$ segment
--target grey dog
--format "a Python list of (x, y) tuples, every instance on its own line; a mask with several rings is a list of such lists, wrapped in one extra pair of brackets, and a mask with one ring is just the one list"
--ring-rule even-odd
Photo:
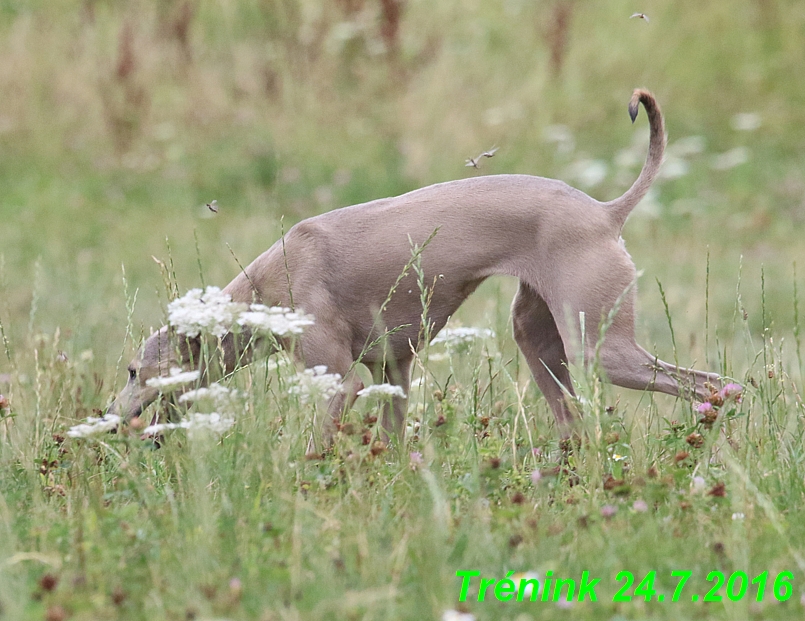
[[(655, 391), (704, 401), (722, 385), (718, 375), (672, 365), (654, 357), (635, 342), (634, 329), (636, 269), (619, 235), (628, 215), (648, 191), (660, 168), (666, 141), (662, 113), (652, 93), (636, 89), (628, 107), (633, 122), (641, 102), (651, 123), (647, 159), (635, 183), (618, 199), (602, 203), (558, 180), (526, 175), (494, 175), (436, 184), (399, 196), (342, 208), (302, 221), (234, 278), (223, 290), (236, 302), (295, 307), (315, 316), (315, 325), (307, 330), (293, 352), (306, 367), (321, 365), (343, 376), (343, 392), (330, 401), (322, 435), (331, 440), (341, 415), (363, 386), (353, 363), (359, 360), (368, 366), (377, 380), (401, 386), (407, 395), (414, 351), (421, 345), (422, 303), (417, 278), (411, 272), (394, 288), (406, 265), (410, 265), (413, 244), (423, 247), (420, 258), (425, 283), (433, 283), (428, 311), (432, 335), (440, 331), (463, 302), (488, 276), (509, 275), (520, 280), (512, 308), (514, 337), (564, 436), (572, 431), (574, 415), (566, 399), (573, 391), (567, 360), (597, 360), (607, 380), (621, 387)], [(108, 410), (129, 420), (159, 396), (157, 389), (145, 385), (148, 378), (167, 375), (169, 367), (198, 365), (201, 343), (164, 328), (149, 337), (129, 367), (129, 382)], [(223, 372), (234, 370), (239, 360), (250, 360), (243, 336), (229, 334), (222, 340)], [(401, 438), (405, 429), (406, 399), (394, 397), (393, 416), (384, 416), (384, 429)], [(384, 334), (382, 345), (365, 352), (365, 346)], [(599, 344), (601, 322), (611, 322)]]

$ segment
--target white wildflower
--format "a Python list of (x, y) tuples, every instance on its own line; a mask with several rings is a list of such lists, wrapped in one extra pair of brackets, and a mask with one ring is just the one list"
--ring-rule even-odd
[(142, 434), (144, 436), (152, 436), (161, 433), (166, 430), (170, 430), (184, 427), (181, 423), (160, 423), (158, 424), (153, 424), (143, 429)]
[(741, 512), (737, 512), (732, 514), (732, 520), (737, 521), (743, 520), (745, 518), (745, 514)]
[(357, 397), (362, 397), (377, 396), (382, 398), (386, 396), (404, 398), (405, 400), (406, 396), (401, 386), (385, 383), (368, 386), (357, 392)]
[(595, 187), (601, 183), (606, 179), (608, 172), (608, 166), (603, 160), (581, 159), (572, 163), (564, 174), (571, 179), (576, 180), (581, 186), (589, 188)]
[(484, 121), (486, 125), (493, 126), (497, 126), (503, 124), (506, 120), (506, 113), (504, 107), (493, 107), (487, 109), (484, 113)]
[[(539, 590), (539, 583), (540, 579), (539, 574), (535, 571), (527, 571), (525, 572), (519, 572), (512, 575), (510, 580), (513, 580), (518, 591), (519, 592), (521, 581), (530, 581), (537, 580), (536, 588)], [(522, 592), (527, 601), (531, 599), (534, 587), (535, 586), (533, 582), (526, 582)]]
[(425, 378), (424, 376), (420, 376), (413, 380), (410, 384), (410, 388), (413, 389), (417, 389), (422, 388), (425, 384)]
[(159, 389), (164, 392), (174, 390), (185, 384), (191, 383), (197, 381), (200, 376), (200, 372), (196, 370), (194, 371), (182, 372), (180, 368), (175, 367), (170, 369), (168, 376), (151, 378), (146, 381), (146, 385)]
[(664, 208), (662, 204), (659, 200), (659, 194), (656, 187), (651, 187), (645, 197), (639, 202), (633, 213), (637, 215), (646, 217), (652, 219), (656, 219), (662, 216)]
[(706, 147), (706, 141), (704, 137), (699, 135), (693, 135), (680, 138), (668, 146), (668, 153), (669, 157), (673, 157), (684, 158), (703, 153)]
[(199, 402), (212, 404), (214, 410), (221, 410), (230, 411), (238, 406), (243, 396), (240, 391), (227, 388), (221, 384), (215, 383), (206, 388), (204, 387), (189, 391), (179, 397), (179, 402)]
[(189, 419), (189, 423), (186, 427), (191, 436), (194, 431), (201, 430), (206, 430), (216, 434), (221, 434), (228, 430), (234, 425), (235, 421), (234, 417), (215, 412), (205, 414), (199, 413), (193, 413)]
[(692, 482), (691, 489), (692, 493), (704, 493), (707, 487), (706, 482), (704, 478), (700, 476), (694, 476)]
[(518, 101), (510, 100), (505, 104), (500, 106), (487, 109), (484, 113), (484, 120), (487, 125), (496, 126), (511, 121), (521, 119), (526, 115), (523, 106)]
[(280, 356), (276, 356), (278, 357), (266, 360), (265, 365), (267, 371), (277, 371), (282, 368), (291, 365), (291, 361), (288, 357)]
[(748, 162), (750, 158), (750, 152), (748, 148), (744, 147), (737, 147), (715, 156), (711, 164), (711, 168), (718, 170), (728, 170)]
[(147, 436), (154, 435), (167, 430), (182, 429), (186, 429), (191, 436), (198, 431), (208, 431), (218, 435), (222, 434), (228, 430), (234, 425), (235, 421), (233, 417), (215, 412), (206, 414), (198, 413), (193, 413), (189, 418), (176, 423), (164, 423), (151, 425), (145, 428), (142, 433)]
[(643, 159), (642, 154), (633, 148), (619, 150), (614, 159), (616, 167), (622, 169), (630, 169), (642, 164)]
[(442, 616), (442, 621), (476, 621), (476, 617), (472, 614), (458, 611), (453, 609), (445, 610)]
[(276, 307), (270, 307), (260, 304), (252, 304), (249, 311), (242, 312), (237, 320), (238, 324), (259, 333), (272, 333), (279, 336), (288, 336), (301, 334), (305, 328), (314, 324), (313, 316), (298, 312), (293, 312), (290, 308)]
[(310, 369), (306, 369), (302, 372), (297, 374), (288, 381), (292, 384), (289, 390), (291, 394), (299, 395), (302, 403), (307, 403), (319, 399), (328, 400), (343, 390), (341, 383), (341, 375), (336, 373), (332, 374), (327, 373), (327, 367), (323, 365), (318, 365)]
[(74, 438), (84, 438), (93, 435), (110, 431), (116, 429), (121, 421), (121, 416), (110, 414), (105, 414), (102, 418), (88, 417), (85, 423), (74, 426), (67, 432), (68, 436)]
[(168, 320), (170, 325), (176, 328), (177, 332), (191, 337), (195, 337), (202, 333), (208, 333), (218, 337), (223, 337), (236, 322), (237, 318), (244, 309), (244, 305), (232, 302), (230, 296), (221, 292), (220, 288), (209, 286), (203, 293), (201, 289), (193, 289), (187, 292), (184, 296), (173, 301), (168, 306)]
[(672, 157), (674, 156), (666, 158), (660, 172), (660, 176), (665, 179), (675, 179), (683, 177), (688, 174), (690, 168), (687, 161), (679, 157)]
[(567, 126), (559, 124), (554, 124), (546, 127), (543, 131), (543, 137), (546, 142), (556, 143), (557, 152), (561, 155), (568, 155), (575, 149), (575, 141), (572, 132)]
[(458, 328), (445, 328), (431, 341), (431, 345), (443, 343), (449, 348), (469, 344), (476, 340), (486, 339), (496, 337), (493, 330), (470, 327), (460, 327)]
[(737, 131), (753, 131), (757, 129), (761, 126), (762, 122), (760, 115), (756, 113), (749, 112), (747, 113), (739, 113), (734, 115), (731, 119), (730, 123), (733, 129)]

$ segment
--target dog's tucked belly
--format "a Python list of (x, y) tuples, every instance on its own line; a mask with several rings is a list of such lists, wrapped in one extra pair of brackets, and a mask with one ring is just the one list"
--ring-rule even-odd
[[(422, 292), (416, 282), (412, 287), (400, 286), (391, 297), (382, 318), (378, 316), (378, 310), (385, 299), (361, 306), (362, 321), (355, 322), (352, 327), (352, 357), (357, 358), (368, 344), (386, 334), (386, 345), (397, 359), (410, 357), (412, 348), (419, 349), (424, 343), (425, 332), (422, 325), (423, 315)], [(476, 289), (485, 278), (457, 283), (446, 282), (446, 278), (437, 280), (427, 288), (433, 287), (433, 292), (426, 291), (427, 306), (425, 315), (429, 325), (429, 335), (432, 339), (444, 326), (448, 320), (469, 295)], [(383, 347), (379, 346), (364, 354), (363, 360), (370, 362), (383, 358)]]

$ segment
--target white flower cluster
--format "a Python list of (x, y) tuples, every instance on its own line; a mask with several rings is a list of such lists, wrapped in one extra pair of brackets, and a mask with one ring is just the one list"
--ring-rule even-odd
[(186, 429), (191, 436), (195, 433), (201, 431), (208, 431), (218, 435), (222, 434), (228, 430), (234, 425), (235, 421), (234, 417), (214, 412), (209, 413), (192, 413), (189, 418), (176, 423), (163, 423), (151, 425), (147, 427), (143, 430), (143, 435), (154, 435), (162, 432), (166, 430), (181, 429)]
[(158, 434), (168, 430), (183, 429), (190, 435), (200, 431), (208, 431), (219, 436), (233, 426), (236, 418), (230, 413), (239, 408), (243, 396), (241, 392), (216, 383), (208, 387), (204, 387), (189, 391), (179, 397), (179, 402), (184, 403), (192, 402), (206, 406), (212, 411), (205, 413), (193, 413), (187, 418), (175, 423), (160, 423), (151, 425), (142, 431), (143, 435), (149, 436)]
[(431, 341), (431, 345), (443, 343), (447, 348), (454, 348), (471, 344), (473, 341), (494, 338), (495, 336), (494, 330), (470, 327), (460, 327), (458, 328), (445, 328)]
[(327, 367), (323, 365), (317, 365), (310, 369), (306, 369), (302, 372), (297, 374), (288, 381), (293, 385), (289, 388), (289, 392), (300, 396), (302, 403), (306, 403), (320, 399), (327, 400), (331, 398), (343, 390), (341, 383), (341, 375), (336, 373), (332, 374), (327, 374)]
[(249, 311), (242, 312), (237, 320), (238, 324), (258, 333), (271, 333), (281, 336), (288, 336), (301, 334), (306, 326), (314, 325), (314, 318), (310, 315), (294, 312), (290, 308), (278, 307), (270, 307), (260, 304), (252, 304)]
[(730, 123), (733, 129), (737, 131), (753, 131), (759, 128), (762, 124), (762, 117), (758, 114), (753, 112), (737, 113), (732, 117)]
[(302, 333), (305, 327), (313, 325), (314, 321), (312, 316), (294, 312), (287, 308), (279, 307), (270, 307), (260, 304), (253, 304), (248, 307), (244, 304), (232, 302), (231, 297), (216, 287), (208, 286), (206, 290), (192, 289), (184, 295), (168, 304), (168, 322), (180, 333), (194, 338), (202, 333), (222, 337), (236, 325), (244, 326), (256, 332), (270, 332), (280, 336), (290, 336)]
[(282, 368), (290, 366), (292, 362), (290, 358), (282, 355), (279, 355), (271, 359), (267, 359), (265, 362), (265, 367), (267, 371), (271, 372), (275, 372)]
[(168, 321), (181, 334), (185, 334), (190, 337), (195, 337), (202, 333), (208, 333), (222, 338), (235, 323), (239, 314), (244, 310), (244, 305), (232, 302), (230, 296), (222, 292), (218, 287), (208, 286), (205, 291), (198, 289), (193, 289), (187, 292), (184, 296), (173, 301), (168, 304)]
[(68, 436), (74, 438), (85, 438), (97, 434), (108, 432), (117, 428), (121, 420), (121, 416), (110, 414), (105, 414), (102, 418), (90, 417), (86, 418), (86, 423), (74, 426), (66, 432)]
[[(191, 435), (199, 431), (207, 431), (220, 435), (232, 427), (235, 422), (234, 415), (214, 411), (207, 413), (193, 413), (186, 419), (176, 423), (162, 423), (150, 425), (143, 430), (142, 435), (151, 436), (167, 430), (184, 429)], [(207, 388), (201, 388), (187, 392), (179, 398), (180, 402), (194, 401), (209, 404), (213, 409), (233, 411), (238, 405), (243, 396), (239, 391), (229, 389), (219, 384), (214, 384)], [(100, 418), (87, 417), (86, 423), (72, 427), (66, 434), (73, 438), (84, 438), (116, 429), (121, 422), (121, 417), (117, 415), (107, 414)], [(178, 369), (171, 369), (171, 377), (148, 380), (147, 384), (164, 387), (164, 384), (150, 384), (155, 380), (173, 380), (169, 387), (174, 388), (188, 381), (195, 381), (200, 376), (198, 372), (181, 373)]]
[(471, 613), (466, 612), (458, 611), (454, 609), (450, 609), (443, 612), (442, 617), (442, 621), (476, 621), (476, 617)]
[(375, 396), (380, 398), (387, 397), (397, 397), (405, 399), (406, 397), (402, 387), (386, 383), (382, 383), (369, 386), (357, 392), (357, 397), (366, 397)]
[(184, 403), (189, 403), (198, 402), (211, 405), (214, 410), (232, 411), (238, 407), (243, 397), (240, 391), (233, 389), (229, 389), (220, 384), (216, 383), (208, 387), (204, 387), (189, 391), (183, 394), (179, 398), (179, 402)]
[(200, 376), (199, 370), (182, 372), (180, 368), (175, 367), (170, 369), (168, 376), (150, 378), (146, 381), (146, 385), (159, 389), (163, 392), (169, 392), (175, 390), (184, 385), (189, 383), (196, 382)]

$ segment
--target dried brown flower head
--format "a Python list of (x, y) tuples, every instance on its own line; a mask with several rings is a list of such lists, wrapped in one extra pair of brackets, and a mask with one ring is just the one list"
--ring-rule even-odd
[(701, 448), (704, 444), (704, 438), (701, 434), (694, 432), (687, 436), (686, 441), (691, 447), (696, 448)]
[(686, 451), (678, 451), (674, 457), (674, 461), (677, 465), (678, 464), (682, 462), (688, 458), (690, 454)]
[(50, 592), (54, 590), (57, 586), (59, 581), (58, 576), (51, 573), (45, 573), (40, 577), (39, 582), (39, 586), (42, 590), (46, 592)]

